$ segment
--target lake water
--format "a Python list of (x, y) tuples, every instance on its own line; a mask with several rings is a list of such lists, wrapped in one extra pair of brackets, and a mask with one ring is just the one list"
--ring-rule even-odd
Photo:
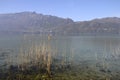
[(58, 55), (65, 54), (62, 56), (71, 57), (72, 54), (72, 61), (77, 64), (86, 65), (90, 66), (88, 67), (94, 67), (92, 68), (99, 69), (96, 67), (105, 67), (105, 68), (115, 72), (118, 71), (120, 71), (120, 61), (119, 63), (120, 57), (120, 37), (114, 36), (52, 36), (48, 43), (47, 39), (48, 37), (49, 36), (31, 35), (0, 35), (0, 64), (3, 65), (5, 64), (6, 58), (10, 58), (10, 55), (13, 60), (17, 59), (16, 58), (16, 56), (13, 56), (20, 53), (20, 51), (21, 47), (24, 51), (25, 50), (33, 44), (37, 45), (41, 45), (45, 43), (45, 44), (50, 45), (53, 51), (57, 51), (56, 52)]

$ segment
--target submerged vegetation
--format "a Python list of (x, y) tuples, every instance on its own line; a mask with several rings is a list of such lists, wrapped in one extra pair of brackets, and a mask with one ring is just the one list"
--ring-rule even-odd
[[(29, 79), (26, 77), (34, 77), (30, 79), (34, 80), (32, 79), (34, 78), (36, 80), (47, 78), (52, 78), (55, 72), (65, 71), (66, 69), (70, 68), (70, 62), (68, 61), (67, 60), (65, 55), (63, 54), (57, 54), (57, 49), (56, 51), (55, 48), (52, 48), (51, 44), (50, 43), (51, 36), (47, 36), (49, 37), (45, 40), (47, 41), (43, 41), (42, 44), (39, 44), (32, 41), (28, 42), (31, 43), (26, 45), (25, 42), (20, 49), (19, 54), (15, 55), (10, 55), (7, 57), (6, 64), (5, 71), (2, 71), (1, 69), (1, 74), (3, 74), (3, 76), (1, 76), (0, 77), (2, 77), (2, 79), (13, 80), (20, 79), (18, 80)], [(26, 39), (25, 37), (24, 39)], [(52, 49), (53, 49), (54, 49), (53, 51)]]
[[(119, 62), (119, 49), (114, 49), (111, 54), (107, 55), (106, 48), (103, 54), (94, 53), (94, 56), (92, 59), (89, 59), (90, 56), (87, 57), (87, 59), (83, 59), (86, 58), (82, 56), (89, 54), (90, 52), (91, 51), (85, 52), (85, 54), (78, 56), (78, 55), (76, 56), (74, 48), (71, 47), (67, 42), (71, 43), (71, 41), (66, 39), (65, 46), (62, 46), (62, 49), (56, 47), (57, 43), (58, 42), (54, 40), (54, 45), (50, 44), (52, 43), (52, 39), (55, 39), (54, 37), (52, 38), (52, 36), (46, 36), (41, 38), (43, 38), (41, 42), (40, 43), (38, 42), (33, 38), (26, 36), (24, 36), (23, 44), (21, 46), (18, 54), (12, 54), (6, 55), (10, 52), (9, 51), (5, 52), (7, 53), (3, 55), (6, 58), (4, 66), (0, 67), (0, 80), (119, 80), (120, 78), (120, 74), (119, 69), (112, 68), (115, 66), (119, 66), (120, 65), (115, 62), (117, 58)], [(67, 47), (69, 51), (68, 50), (69, 54), (68, 55), (66, 48), (64, 47)], [(61, 54), (59, 51), (59, 50), (64, 50)], [(112, 60), (109, 58), (113, 57), (115, 57), (111, 59), (116, 59), (114, 60)], [(93, 60), (94, 57), (96, 60)], [(81, 58), (80, 60), (78, 59)]]

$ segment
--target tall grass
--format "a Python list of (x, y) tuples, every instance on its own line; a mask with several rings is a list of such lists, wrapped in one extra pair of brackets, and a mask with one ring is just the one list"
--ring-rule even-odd
[[(63, 67), (66, 67), (67, 64), (68, 66), (67, 62), (73, 61), (73, 56), (74, 52), (72, 48), (71, 51), (69, 52), (71, 52), (69, 56), (68, 57), (66, 48), (64, 48), (64, 53), (58, 53), (56, 45), (57, 46), (59, 45), (55, 44), (54, 45), (54, 46), (51, 45), (51, 41), (52, 37), (51, 36), (41, 37), (45, 39), (40, 39), (43, 40), (39, 42), (41, 43), (36, 42), (36, 40), (35, 40), (33, 35), (31, 38), (27, 36), (24, 36), (23, 43), (18, 54), (17, 55), (15, 59), (14, 58), (15, 56), (11, 58), (9, 58), (9, 63), (8, 61), (9, 66), (12, 65), (17, 66), (18, 68), (18, 70), (23, 71), (31, 69), (33, 69), (33, 67), (38, 70), (38, 72), (44, 71), (44, 73), (48, 74), (50, 77), (52, 73), (50, 73), (57, 70), (61, 70), (65, 68)], [(15, 64), (12, 62), (13, 60), (14, 59)], [(68, 45), (64, 46), (66, 47)]]

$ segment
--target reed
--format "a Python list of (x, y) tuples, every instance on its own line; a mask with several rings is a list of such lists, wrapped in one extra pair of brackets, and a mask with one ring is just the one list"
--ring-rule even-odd
[[(24, 76), (24, 72), (26, 73), (30, 71), (36, 72), (36, 74), (46, 74), (49, 76), (47, 77), (52, 77), (52, 74), (53, 72), (63, 70), (63, 71), (67, 69), (67, 65), (72, 65), (67, 63), (68, 62), (73, 63), (74, 52), (73, 49), (71, 49), (70, 54), (67, 58), (67, 51), (65, 47), (67, 47), (67, 44), (65, 44), (64, 48), (63, 46), (64, 53), (59, 53), (58, 55), (58, 49), (56, 48), (57, 41), (56, 44), (52, 45), (51, 44), (52, 39), (51, 37), (47, 37), (44, 41), (45, 37), (41, 43), (37, 43), (33, 38), (28, 38), (32, 40), (29, 40), (29, 42), (26, 42), (26, 41), (28, 37), (26, 36), (24, 36), (24, 38), (23, 43), (24, 43), (21, 47), (19, 51), (19, 55), (18, 53), (17, 56), (16, 60), (14, 60), (16, 64), (13, 64), (13, 62), (12, 58), (8, 60), (10, 61), (8, 63), (10, 67), (10, 65), (17, 66), (18, 72), (23, 74)], [(24, 41), (25, 39), (25, 43)], [(15, 57), (14, 55), (13, 57)]]

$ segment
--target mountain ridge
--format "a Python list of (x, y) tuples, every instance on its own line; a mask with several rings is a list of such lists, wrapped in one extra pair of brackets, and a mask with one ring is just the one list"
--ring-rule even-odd
[(108, 35), (115, 34), (119, 35), (120, 31), (120, 18), (116, 17), (110, 17), (95, 19), (87, 21), (75, 21), (69, 18), (63, 18), (55, 16), (49, 15), (44, 15), (39, 13), (39, 14), (35, 12), (21, 12), (19, 13), (14, 13), (0, 14), (0, 33), (31, 33), (51, 33), (51, 32), (55, 34), (68, 35), (74, 35), (87, 34), (94, 35), (101, 34), (99, 35), (106, 34), (110, 34)]

